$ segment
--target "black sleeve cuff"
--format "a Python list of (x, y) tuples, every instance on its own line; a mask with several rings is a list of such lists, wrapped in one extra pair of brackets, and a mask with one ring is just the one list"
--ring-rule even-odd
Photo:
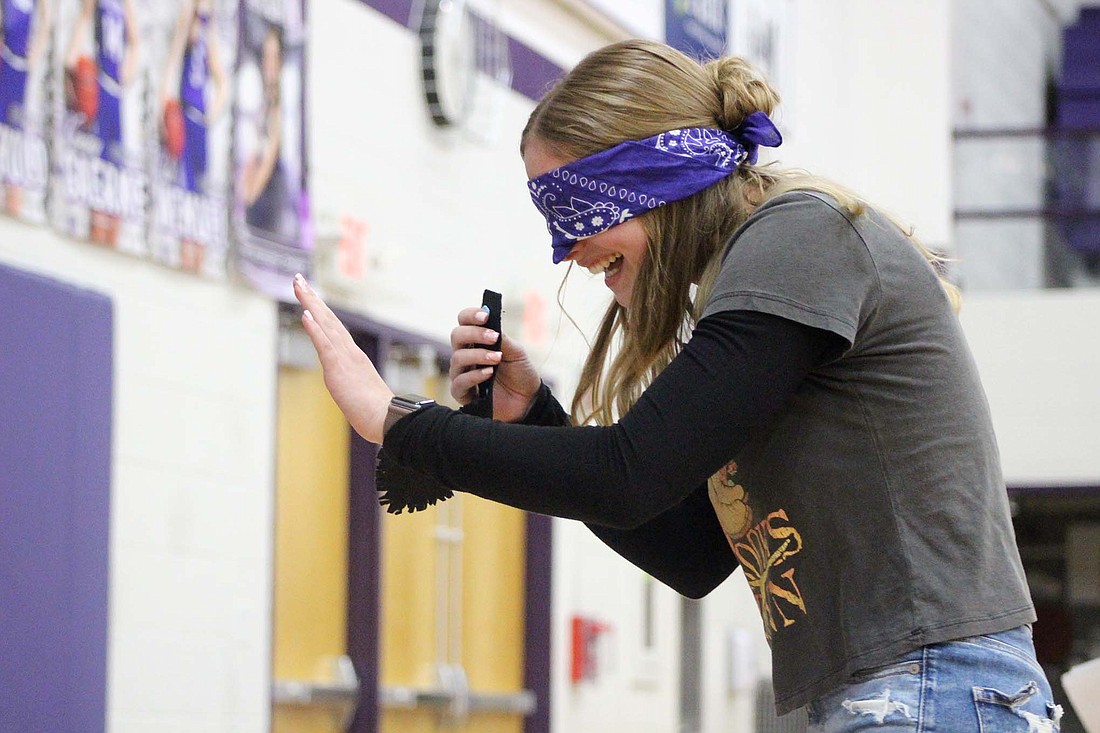
[(518, 424), (555, 427), (560, 426), (570, 426), (572, 422), (569, 416), (554, 396), (544, 381), (540, 386), (534, 401), (525, 416), (520, 420)]
[[(453, 489), (432, 476), (398, 462), (384, 445), (380, 448), (376, 469), (376, 485), (379, 492), (379, 502), (390, 514), (399, 514), (405, 511), (413, 512), (423, 510), (453, 496)], [(571, 420), (546, 384), (542, 383), (530, 408), (519, 424), (555, 427), (571, 425)], [(476, 409), (469, 409), (475, 402), (463, 407), (460, 411), (469, 414), (476, 414)], [(396, 422), (403, 422), (407, 416), (403, 416)]]
[(379, 493), (379, 504), (392, 514), (400, 514), (404, 511), (412, 512), (425, 510), (427, 507), (453, 497), (453, 491), (437, 479), (429, 475), (397, 462), (383, 445), (379, 450), (376, 468), (376, 486)]

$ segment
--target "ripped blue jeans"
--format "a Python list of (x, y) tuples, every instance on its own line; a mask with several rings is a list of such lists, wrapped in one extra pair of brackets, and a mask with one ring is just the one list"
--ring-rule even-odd
[(809, 726), (806, 733), (853, 733), (857, 731), (939, 733), (1058, 733), (1062, 709), (1053, 702), (1050, 685), (1036, 660), (1030, 626), (1022, 626), (1005, 632), (967, 638), (927, 646), (908, 653), (888, 664), (856, 673), (848, 684), (813, 701), (807, 708)]

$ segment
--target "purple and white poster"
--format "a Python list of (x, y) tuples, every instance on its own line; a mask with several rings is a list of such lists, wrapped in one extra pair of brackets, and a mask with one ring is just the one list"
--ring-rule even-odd
[(42, 223), (46, 219), (45, 205), (49, 176), (47, 144), (48, 107), (45, 81), (49, 76), (49, 36), (53, 19), (51, 11), (52, 0), (0, 0), (0, 180), (3, 186), (3, 211), (9, 215), (29, 222)]
[(246, 282), (275, 297), (291, 300), (290, 279), (295, 272), (310, 274), (313, 254), (313, 233), (306, 180), (304, 73), (306, 32), (303, 0), (241, 0), (241, 17), (236, 86), (234, 151), (235, 189), (232, 217), (236, 270)]
[(179, 269), (218, 278), (226, 275), (229, 238), (230, 151), (233, 83), (238, 39), (238, 0), (185, 0), (157, 5), (152, 10), (149, 60), (152, 109), (147, 120), (147, 136), (156, 143), (149, 146), (150, 200), (149, 240), (153, 259)]
[(148, 178), (145, 162), (145, 101), (148, 90), (146, 51), (149, 23), (154, 0), (60, 0), (58, 7), (55, 62), (54, 145), (50, 217), (55, 227), (66, 234), (124, 252), (146, 256), (146, 218)]

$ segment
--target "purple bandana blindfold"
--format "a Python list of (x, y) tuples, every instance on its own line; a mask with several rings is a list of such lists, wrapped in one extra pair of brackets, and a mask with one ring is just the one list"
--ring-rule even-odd
[(778, 147), (782, 141), (780, 133), (765, 113), (755, 112), (747, 117), (742, 125), (731, 133), (714, 128), (688, 128), (668, 131), (647, 139), (625, 142), (557, 168), (527, 181), (532, 199), (545, 218), (552, 237), (553, 261), (558, 264), (567, 256), (577, 240), (595, 235), (644, 212), (693, 195), (730, 175), (744, 162), (756, 163), (759, 146)]

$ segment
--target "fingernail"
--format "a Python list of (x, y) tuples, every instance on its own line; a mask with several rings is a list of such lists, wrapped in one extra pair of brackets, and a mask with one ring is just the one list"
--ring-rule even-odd
[(487, 321), (489, 314), (486, 307), (483, 306), (483, 309), (474, 314), (474, 320), (479, 323), (483, 323)]
[(491, 342), (495, 342), (500, 335), (495, 331), (487, 329), (485, 333), (485, 340)]
[(487, 354), (487, 359), (491, 361), (500, 361), (502, 357), (502, 353), (498, 351), (492, 351)]
[(482, 374), (486, 375), (488, 376), (493, 374), (494, 369), (491, 367), (486, 367), (481, 370)]
[(303, 311), (303, 315), (306, 319), (310, 321), (314, 321), (314, 318), (312, 313), (311, 313), (308, 309)]

